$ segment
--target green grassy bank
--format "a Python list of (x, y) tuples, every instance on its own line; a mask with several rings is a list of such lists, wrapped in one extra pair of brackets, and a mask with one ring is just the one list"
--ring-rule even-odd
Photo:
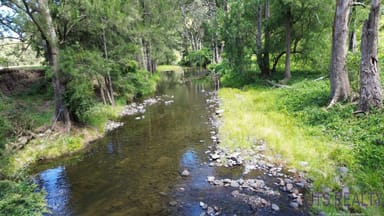
[[(307, 173), (307, 177), (315, 181), (313, 191), (321, 192), (324, 187), (330, 188), (334, 191), (340, 191), (343, 186), (349, 186), (351, 193), (375, 192), (384, 194), (384, 141), (383, 135), (384, 127), (384, 111), (375, 111), (365, 116), (358, 116), (352, 115), (356, 105), (350, 103), (337, 105), (330, 109), (326, 110), (329, 94), (329, 82), (327, 78), (315, 81), (322, 74), (303, 72), (295, 72), (290, 83), (290, 88), (276, 88), (269, 86), (265, 81), (259, 80), (253, 85), (240, 89), (226, 88), (220, 89), (219, 96), (222, 102), (224, 124), (220, 127), (219, 132), (223, 141), (220, 145), (230, 148), (250, 148), (252, 144), (249, 140), (254, 138), (263, 139), (267, 142), (267, 154), (274, 157), (276, 162)], [(363, 209), (358, 205), (354, 205), (350, 208), (350, 212), (361, 212), (367, 215), (381, 215), (384, 209), (373, 206)], [(319, 209), (331, 215), (342, 214), (349, 214), (332, 206), (323, 206)], [(336, 168), (344, 166), (348, 168), (347, 176), (341, 177)], [(308, 166), (303, 167), (301, 162), (307, 162)]]

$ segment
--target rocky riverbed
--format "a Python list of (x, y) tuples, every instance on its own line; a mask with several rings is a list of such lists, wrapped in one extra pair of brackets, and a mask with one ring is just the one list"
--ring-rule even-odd
[[(220, 102), (217, 96), (217, 92), (207, 92), (208, 96), (206, 100), (207, 106), (211, 114), (209, 121), (211, 125), (211, 143), (205, 153), (208, 161), (201, 166), (216, 167), (230, 170), (241, 170), (238, 178), (219, 178), (213, 175), (206, 176), (206, 181), (213, 187), (223, 191), (235, 201), (248, 205), (253, 210), (249, 212), (252, 215), (307, 215), (307, 207), (304, 198), (304, 193), (307, 188), (311, 187), (311, 182), (306, 179), (305, 173), (297, 171), (293, 169), (287, 169), (281, 165), (275, 164), (274, 159), (266, 155), (267, 145), (263, 140), (258, 140), (255, 138), (249, 138), (253, 145), (252, 149), (228, 149), (220, 145), (221, 141), (218, 129), (223, 122), (221, 118), (225, 110), (220, 109)], [(201, 215), (233, 215), (229, 212), (225, 212), (225, 208), (220, 206), (220, 203), (207, 203), (200, 201)], [(185, 179), (192, 175), (188, 170), (184, 170), (181, 174)], [(180, 201), (170, 201), (170, 206), (177, 206)], [(302, 163), (305, 167), (305, 162)]]
[[(159, 96), (153, 97), (146, 99), (139, 103), (132, 103), (125, 106), (120, 114), (120, 117), (136, 115), (138, 115), (135, 119), (135, 120), (139, 120), (145, 118), (146, 107), (149, 106), (159, 103), (164, 103), (165, 105), (169, 105), (173, 103), (174, 102), (173, 97), (174, 99), (174, 96), (164, 95), (163, 96)], [(124, 126), (124, 124), (125, 123), (116, 121), (108, 120), (106, 123), (105, 127), (105, 131), (108, 132), (112, 131), (120, 127)], [(140, 115), (137, 114), (142, 114)]]

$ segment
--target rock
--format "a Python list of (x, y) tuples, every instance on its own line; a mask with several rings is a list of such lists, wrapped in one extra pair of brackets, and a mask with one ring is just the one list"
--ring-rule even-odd
[(206, 203), (200, 201), (200, 203), (199, 204), (202, 209), (205, 210), (209, 207), (208, 206)]
[(278, 205), (274, 204), (271, 205), (272, 210), (277, 211), (281, 210), (280, 209)]
[(170, 201), (169, 204), (171, 206), (175, 206), (179, 203), (176, 201)]
[(346, 167), (338, 167), (337, 170), (338, 174), (342, 177), (346, 177), (348, 173), (348, 168)]
[(159, 194), (163, 196), (167, 196), (167, 193), (163, 192), (159, 192)]
[(255, 189), (261, 188), (265, 186), (265, 182), (262, 180), (260, 180), (256, 179), (255, 181), (251, 182), (250, 181), (250, 186), (254, 188)]
[(212, 207), (208, 207), (206, 213), (209, 215), (214, 215), (215, 211)]
[(186, 168), (184, 171), (183, 169), (183, 173), (182, 171), (181, 176), (186, 177), (187, 177), (191, 174), (190, 173)]
[(223, 113), (225, 111), (221, 109), (222, 110), (216, 110), (215, 113), (217, 115), (219, 115)]
[(231, 187), (238, 188), (240, 186), (238, 182), (236, 181), (232, 181), (230, 184)]
[(284, 179), (285, 184), (288, 184), (293, 182), (291, 179), (287, 178)]
[(299, 207), (299, 204), (296, 202), (290, 202), (289, 206), (292, 208), (296, 208), (295, 209)]
[(184, 192), (185, 190), (185, 188), (181, 187), (176, 190), (179, 192)]
[(239, 185), (243, 185), (245, 181), (244, 182), (244, 178), (243, 180), (242, 178), (238, 180)]
[(293, 194), (298, 195), (299, 194), (299, 190), (298, 189), (294, 189), (293, 192)]
[(212, 160), (216, 160), (220, 158), (220, 155), (216, 153), (215, 154), (211, 154), (210, 156)]
[(220, 180), (214, 180), (213, 184), (218, 186), (222, 186), (225, 184)]
[(290, 183), (289, 182), (286, 186), (287, 191), (290, 191), (288, 192), (292, 191), (293, 187), (294, 186)]
[(208, 176), (207, 179), (207, 181), (211, 183), (215, 181), (215, 177), (213, 176)]
[(229, 184), (233, 181), (230, 179), (225, 179), (221, 181), (226, 184), (227, 182)]
[(295, 183), (297, 187), (298, 186), (300, 188), (304, 188), (305, 186), (305, 184), (301, 182), (297, 182)]
[(285, 185), (284, 180), (279, 178), (278, 181), (279, 179), (279, 183), (277, 183), (281, 186), (284, 186)]
[(165, 105), (169, 105), (175, 102), (172, 100), (168, 100), (170, 101), (165, 101), (164, 103)]
[(328, 215), (324, 212), (319, 212), (318, 216), (326, 216)]
[(303, 206), (303, 201), (301, 197), (298, 197), (297, 200), (296, 200), (299, 205), (299, 206)]
[(216, 212), (219, 212), (220, 210), (221, 209), (217, 206), (215, 206), (213, 207)]

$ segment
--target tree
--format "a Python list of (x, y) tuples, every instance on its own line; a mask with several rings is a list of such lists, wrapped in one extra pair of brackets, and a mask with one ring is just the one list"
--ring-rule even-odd
[(348, 22), (352, 0), (336, 0), (336, 7), (334, 19), (332, 38), (332, 47), (331, 56), (330, 71), (331, 93), (330, 97), (331, 99), (328, 107), (330, 107), (336, 103), (346, 100), (350, 95), (350, 86), (346, 64), (347, 47), (348, 33)]
[(378, 34), (380, 15), (381, 12), (380, 9), (381, 0), (371, 0), (371, 7), (369, 15), (368, 20), (366, 20), (363, 26), (361, 42), (361, 51), (360, 74), (360, 98), (358, 108), (361, 111), (365, 112), (374, 107), (378, 108), (382, 108), (382, 89), (380, 81), (377, 55), (378, 45)]
[(70, 116), (64, 100), (64, 95), (66, 88), (67, 79), (60, 70), (58, 61), (60, 53), (59, 47), (59, 43), (49, 7), (49, 3), (48, 0), (39, 0), (35, 1), (21, 0), (12, 0), (6, 1), (4, 0), (0, 3), (14, 11), (13, 12), (8, 19), (12, 21), (21, 17), (28, 17), (28, 19), (23, 19), (25, 23), (19, 23), (19, 26), (8, 26), (10, 31), (19, 32), (19, 35), (23, 35), (24, 27), (28, 27), (29, 24), (32, 24), (34, 28), (40, 35), (44, 43), (44, 47), (48, 63), (52, 72), (52, 81), (54, 93), (55, 111), (55, 121), (61, 121), (65, 123), (66, 130), (69, 131), (71, 126)]
[[(260, 68), (261, 74), (264, 78), (270, 75), (269, 49), (270, 33), (270, 31), (267, 26), (263, 26), (263, 22), (265, 22), (269, 17), (270, 12), (269, 9), (269, 0), (265, 0), (264, 3), (264, 7), (262, 3), (258, 0), (257, 5), (257, 23), (256, 44), (257, 48), (256, 55), (259, 68)], [(262, 42), (263, 28), (264, 30), (264, 46), (263, 48)]]
[(284, 80), (282, 80), (282, 83), (287, 83), (291, 78), (291, 50), (292, 30), (292, 26), (293, 24), (291, 10), (290, 5), (288, 5), (286, 9), (286, 14), (285, 29), (286, 33), (285, 42), (286, 48), (285, 55), (286, 53), (285, 65)]

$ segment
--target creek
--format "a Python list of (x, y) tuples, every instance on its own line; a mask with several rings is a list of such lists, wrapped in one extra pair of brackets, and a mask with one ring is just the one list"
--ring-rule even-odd
[[(194, 80), (186, 83), (163, 82), (160, 86), (157, 94), (172, 98), (173, 103), (164, 103), (160, 102), (146, 107), (146, 113), (123, 117), (120, 121), (124, 122), (124, 126), (106, 134), (103, 138), (92, 143), (86, 151), (67, 158), (40, 165), (34, 179), (37, 184), (47, 192), (46, 200), (52, 215), (82, 215), (86, 216), (105, 215), (131, 215), (135, 216), (146, 215), (200, 215), (205, 212), (201, 206), (202, 202), (217, 208), (221, 215), (254, 215), (255, 211), (246, 203), (230, 195), (234, 188), (212, 186), (207, 181), (207, 176), (214, 176), (218, 179), (229, 178), (237, 179), (244, 176), (242, 167), (225, 168), (209, 166), (209, 157), (206, 151), (212, 147), (211, 133), (218, 132), (213, 117), (218, 104), (210, 105), (206, 102), (214, 100), (216, 94), (211, 83)], [(295, 211), (291, 214), (280, 207), (282, 215), (295, 215)], [(189, 170), (189, 175), (184, 177), (180, 174), (185, 170)], [(269, 211), (261, 215), (269, 215)], [(254, 175), (260, 175), (257, 171)]]

